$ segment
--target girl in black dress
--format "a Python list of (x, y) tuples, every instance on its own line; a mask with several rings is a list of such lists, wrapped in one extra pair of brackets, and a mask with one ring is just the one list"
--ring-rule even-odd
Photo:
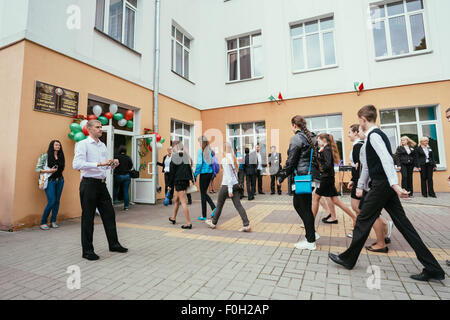
[(416, 143), (406, 136), (401, 137), (401, 145), (396, 149), (395, 157), (396, 165), (401, 168), (402, 182), (402, 188), (409, 192), (409, 197), (413, 197), (413, 172), (416, 165)]
[[(335, 142), (332, 135), (324, 133), (318, 136), (319, 150), (319, 160), (321, 164), (322, 170), (320, 178), (320, 186), (316, 190), (312, 207), (312, 210), (315, 216), (318, 210), (321, 197), (327, 197), (331, 198), (332, 202), (340, 208), (351, 217), (353, 221), (353, 226), (356, 222), (356, 218), (352, 211), (340, 200), (339, 200), (337, 191), (335, 187), (335, 177), (334, 164), (340, 163), (340, 156)], [(322, 222), (330, 224), (337, 224), (338, 222), (335, 214), (327, 219), (323, 219)]]

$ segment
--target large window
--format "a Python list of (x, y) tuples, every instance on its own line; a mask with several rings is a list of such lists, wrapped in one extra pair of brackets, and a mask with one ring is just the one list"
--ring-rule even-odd
[(107, 33), (111, 37), (129, 47), (130, 48), (134, 49), (135, 45), (135, 32), (136, 22), (137, 0), (97, 0), (96, 9), (96, 21), (95, 25), (97, 29)]
[(246, 147), (248, 147), (251, 151), (255, 149), (256, 146), (259, 142), (261, 155), (265, 157), (266, 153), (266, 128), (264, 120), (263, 122), (253, 122), (236, 124), (232, 124), (228, 125), (227, 132), (227, 140), (232, 144), (233, 150), (237, 150), (243, 155)]
[(308, 129), (318, 135), (322, 133), (332, 134), (335, 141), (337, 145), (341, 160), (345, 163), (346, 158), (343, 152), (344, 148), (343, 143), (342, 115), (338, 114), (339, 115), (331, 115), (311, 117), (305, 118), (307, 125)]
[(328, 66), (332, 66), (336, 64), (336, 60), (334, 34), (334, 21), (333, 17), (327, 17), (327, 18), (315, 20), (303, 23), (292, 25), (290, 28), (291, 36), (292, 56), (293, 72), (320, 68)]
[(180, 31), (178, 27), (172, 26), (172, 34), (171, 46), (172, 58), (171, 67), (173, 71), (185, 78), (189, 79), (190, 56), (191, 44), (191, 38), (187, 37), (184, 32)]
[(387, 135), (389, 139), (393, 153), (395, 153), (400, 143), (401, 136), (407, 136), (418, 144), (420, 138), (425, 136), (429, 138), (429, 146), (433, 151), (434, 159), (437, 164), (442, 164), (442, 160), (440, 155), (444, 150), (443, 143), (439, 138), (440, 127), (437, 118), (437, 107), (433, 106), (429, 106), (425, 107), (419, 107), (388, 110), (384, 110), (380, 111), (380, 116), (381, 128)]
[(375, 50), (375, 54), (377, 58), (404, 55), (427, 49), (424, 8), (424, 0), (404, 0), (380, 5), (371, 5), (371, 16)]
[(227, 40), (227, 52), (228, 74), (228, 81), (235, 81), (261, 77), (263, 73), (262, 67), (263, 63), (262, 38), (261, 32), (256, 34), (248, 35), (237, 38)]
[(190, 124), (185, 123), (175, 120), (171, 120), (171, 141), (180, 141), (183, 143), (184, 147), (188, 149), (190, 157), (194, 159), (195, 149), (193, 138), (194, 132), (194, 126)]

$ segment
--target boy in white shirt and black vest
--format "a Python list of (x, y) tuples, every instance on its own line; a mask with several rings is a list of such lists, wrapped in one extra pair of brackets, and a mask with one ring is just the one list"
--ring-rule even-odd
[(338, 255), (330, 253), (329, 256), (332, 261), (343, 266), (348, 269), (352, 269), (356, 263), (360, 253), (368, 237), (373, 224), (379, 216), (383, 208), (389, 213), (396, 227), (414, 250), (418, 259), (425, 267), (420, 274), (411, 276), (412, 280), (427, 281), (431, 279), (441, 280), (445, 279), (445, 273), (437, 261), (423, 242), (406, 215), (399, 198), (407, 198), (409, 193), (398, 185), (398, 178), (391, 152), (391, 147), (388, 137), (376, 126), (377, 110), (372, 104), (360, 109), (358, 113), (360, 127), (366, 132), (366, 142), (362, 148), (365, 152), (361, 153), (362, 170), (356, 193), (358, 197), (362, 196), (362, 188), (370, 178), (371, 182), (370, 189), (365, 198), (353, 232), (352, 243), (346, 251)]

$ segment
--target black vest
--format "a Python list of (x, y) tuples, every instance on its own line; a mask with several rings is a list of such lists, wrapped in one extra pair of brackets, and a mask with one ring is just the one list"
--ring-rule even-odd
[(370, 132), (367, 138), (366, 149), (366, 154), (367, 162), (369, 173), (371, 180), (387, 180), (387, 177), (384, 171), (381, 160), (375, 151), (370, 142), (370, 136), (374, 133), (379, 134), (383, 140), (389, 153), (391, 154), (391, 146), (388, 138), (385, 133), (378, 128), (376, 128)]
[(355, 165), (358, 164), (358, 168), (357, 169), (353, 167), (352, 168), (352, 179), (350, 179), (354, 182), (358, 182), (358, 180), (360, 176), (361, 170), (360, 155), (360, 151), (364, 143), (363, 141), (359, 141), (359, 142), (355, 144), (352, 150), (352, 154), (353, 162)]

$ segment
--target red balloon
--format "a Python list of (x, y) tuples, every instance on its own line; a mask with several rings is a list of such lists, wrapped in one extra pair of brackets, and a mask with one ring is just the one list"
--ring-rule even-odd
[(113, 114), (110, 112), (108, 112), (103, 115), (109, 120), (113, 118)]
[(156, 137), (156, 141), (159, 142), (160, 142), (160, 141), (162, 138), (157, 132)]
[(148, 149), (151, 153), (152, 151), (152, 147), (150, 146), (148, 146)]
[(97, 120), (97, 116), (93, 115), (88, 115), (87, 118), (88, 122), (90, 120)]
[(84, 126), (82, 130), (85, 136), (89, 136), (89, 134), (87, 130), (87, 126)]
[(125, 117), (125, 118), (127, 121), (132, 119), (134, 116), (134, 115), (133, 111), (129, 110), (127, 112), (126, 110)]

